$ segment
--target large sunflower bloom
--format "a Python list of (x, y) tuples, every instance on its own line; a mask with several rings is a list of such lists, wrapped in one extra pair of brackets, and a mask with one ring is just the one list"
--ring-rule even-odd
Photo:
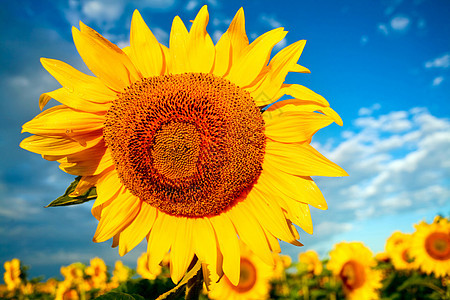
[(378, 289), (382, 287), (381, 281), (382, 277), (381, 272), (372, 268), (376, 266), (376, 261), (373, 256), (371, 251), (360, 242), (352, 242), (350, 243), (342, 242), (335, 245), (334, 249), (330, 252), (330, 259), (326, 266), (343, 284), (343, 288), (347, 299), (363, 300), (364, 299), (378, 299), (379, 297)]
[(208, 293), (209, 298), (219, 300), (234, 300), (257, 299), (261, 300), (269, 298), (270, 282), (276, 275), (276, 271), (272, 266), (268, 265), (262, 261), (244, 244), (240, 242), (240, 274), (239, 283), (236, 285), (231, 282), (226, 275), (216, 284), (212, 284)]
[(424, 222), (415, 225), (416, 230), (413, 235), (412, 242), (412, 246), (409, 254), (414, 258), (414, 265), (419, 268), (424, 272), (428, 274), (434, 273), (436, 277), (443, 277), (450, 274), (450, 221), (444, 218), (436, 217), (432, 224), (428, 224)]
[[(132, 19), (129, 47), (121, 49), (81, 22), (80, 29), (72, 28), (75, 46), (88, 67), (96, 76), (88, 76), (60, 61), (42, 58), (42, 65), (62, 84), (62, 88), (42, 95), (39, 103), (41, 108), (52, 98), (63, 104), (45, 111), (23, 126), (23, 131), (35, 134), (23, 140), (20, 147), (43, 155), (45, 159), (59, 161), (61, 170), (82, 177), (73, 195), (82, 194), (95, 185), (98, 195), (91, 212), (100, 221), (93, 240), (100, 243), (113, 237), (113, 246), (118, 246), (122, 256), (147, 237), (150, 270), (156, 272), (159, 264), (169, 250), (171, 275), (174, 282), (179, 282), (195, 255), (201, 262), (213, 266), (219, 275), (223, 271), (234, 285), (239, 281), (239, 249), (238, 236), (266, 263), (273, 264), (272, 251), (279, 252), (278, 239), (300, 246), (298, 233), (292, 223), (297, 224), (307, 232), (313, 233), (309, 205), (322, 209), (328, 208), (324, 198), (310, 176), (345, 176), (346, 172), (316, 151), (310, 144), (312, 134), (333, 122), (342, 122), (323, 97), (300, 85), (283, 83), (288, 72), (309, 72), (297, 63), (306, 41), (299, 41), (283, 49), (269, 61), (272, 48), (285, 37), (286, 31), (280, 28), (267, 32), (249, 44), (245, 31), (243, 9), (238, 11), (229, 28), (215, 46), (206, 30), (209, 16), (205, 5), (197, 15), (189, 32), (178, 16), (174, 18), (168, 48), (158, 42), (136, 10)], [(287, 94), (294, 98), (265, 107)]]

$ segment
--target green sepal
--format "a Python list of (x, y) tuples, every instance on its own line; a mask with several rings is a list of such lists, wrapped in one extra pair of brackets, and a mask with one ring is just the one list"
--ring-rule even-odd
[(82, 177), (78, 175), (75, 179), (69, 186), (64, 194), (56, 199), (46, 206), (45, 207), (67, 206), (81, 204), (88, 201), (93, 200), (97, 198), (96, 188), (95, 187), (91, 187), (87, 192), (81, 195), (72, 197), (73, 196), (68, 196), (74, 192), (79, 182)]

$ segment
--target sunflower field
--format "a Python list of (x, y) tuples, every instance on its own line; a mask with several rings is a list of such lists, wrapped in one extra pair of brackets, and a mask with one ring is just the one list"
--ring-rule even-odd
[[(208, 278), (208, 272), (203, 272), (204, 284), (198, 287), (200, 299), (450, 299), (450, 219), (437, 215), (431, 225), (423, 221), (415, 225), (415, 231), (411, 234), (396, 231), (387, 239), (384, 252), (374, 255), (371, 250), (361, 242), (341, 242), (333, 246), (326, 259), (320, 259), (316, 251), (310, 250), (299, 253), (297, 262), (293, 262), (290, 256), (273, 253), (274, 266), (268, 265), (256, 256), (244, 243), (240, 242), (240, 276), (238, 285), (234, 285), (224, 274), (221, 278)], [(190, 299), (188, 281), (197, 270), (191, 269), (176, 287), (170, 276), (170, 253), (165, 257), (157, 270), (150, 270), (146, 252), (139, 257), (135, 271), (118, 260), (112, 269), (100, 258), (92, 258), (88, 264), (77, 262), (61, 267), (62, 281), (52, 278), (45, 281), (40, 278), (27, 278), (27, 267), (17, 258), (4, 262), (4, 284), (0, 285), (0, 299)]]

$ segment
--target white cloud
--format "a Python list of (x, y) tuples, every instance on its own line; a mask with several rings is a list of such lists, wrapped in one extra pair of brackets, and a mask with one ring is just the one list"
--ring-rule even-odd
[(333, 148), (328, 145), (314, 144), (326, 156), (340, 165), (349, 173), (350, 177), (335, 179), (317, 178), (319, 185), (322, 189), (329, 204), (330, 209), (343, 211), (336, 215), (336, 221), (332, 218), (326, 221), (335, 222), (344, 215), (347, 222), (383, 214), (394, 214), (398, 212), (408, 210), (415, 211), (431, 206), (438, 207), (449, 199), (450, 190), (446, 182), (450, 175), (450, 158), (447, 153), (450, 148), (450, 120), (433, 116), (424, 108), (415, 108), (408, 111), (398, 111), (378, 116), (366, 116), (364, 109), (362, 116), (354, 121), (355, 128), (344, 132), (342, 136), (345, 140)]
[(439, 76), (435, 78), (434, 79), (432, 83), (433, 86), (437, 86), (441, 84), (443, 82), (444, 78), (443, 76)]
[(377, 27), (378, 31), (379, 31), (383, 34), (386, 35), (390, 34), (389, 33), (388, 29), (386, 25), (382, 23), (380, 23), (380, 25), (379, 23)]
[(214, 31), (214, 32), (212, 36), (213, 41), (216, 43), (217, 43), (223, 34), (223, 32), (219, 30), (218, 30)]
[(400, 32), (402, 32), (408, 29), (411, 22), (409, 18), (405, 16), (396, 16), (390, 20), (390, 25), (393, 30)]
[(425, 63), (425, 67), (428, 68), (449, 68), (450, 66), (450, 54), (448, 53), (447, 53), (443, 55), (434, 59), (435, 60), (428, 61)]
[(263, 23), (267, 24), (270, 27), (275, 28), (282, 27), (282, 25), (274, 16), (270, 15), (262, 14), (260, 17), (260, 21)]
[(194, 0), (189, 0), (185, 7), (185, 9), (188, 11), (192, 11), (198, 6), (198, 2)]
[(370, 115), (375, 111), (380, 109), (381, 107), (382, 106), (378, 103), (374, 103), (371, 107), (363, 107), (359, 109), (358, 114), (360, 116)]
[(274, 46), (274, 50), (277, 51), (278, 51), (286, 47), (287, 45), (287, 39), (285, 38), (284, 37), (281, 41)]
[(121, 1), (116, 1), (93, 0), (85, 2), (81, 5), (81, 11), (88, 19), (88, 20), (96, 22), (98, 25), (109, 24), (116, 21), (122, 15), (125, 3)]
[(326, 236), (349, 231), (353, 228), (352, 224), (339, 222), (340, 223), (326, 221), (317, 225), (314, 229), (315, 233), (314, 232), (315, 235)]

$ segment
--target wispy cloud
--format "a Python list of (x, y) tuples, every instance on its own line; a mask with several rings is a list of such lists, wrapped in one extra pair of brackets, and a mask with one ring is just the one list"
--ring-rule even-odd
[(449, 68), (450, 66), (450, 54), (448, 53), (445, 54), (432, 60), (426, 62), (425, 64), (425, 68)]
[(432, 83), (433, 86), (438, 86), (444, 81), (444, 77), (443, 76), (439, 76), (435, 78), (434, 79)]
[(260, 21), (268, 25), (268, 27), (275, 28), (282, 27), (282, 23), (277, 20), (275, 16), (271, 15), (263, 14), (260, 17)]
[(390, 26), (394, 31), (401, 32), (405, 31), (408, 29), (411, 22), (410, 18), (409, 18), (405, 16), (396, 16), (390, 20)]

